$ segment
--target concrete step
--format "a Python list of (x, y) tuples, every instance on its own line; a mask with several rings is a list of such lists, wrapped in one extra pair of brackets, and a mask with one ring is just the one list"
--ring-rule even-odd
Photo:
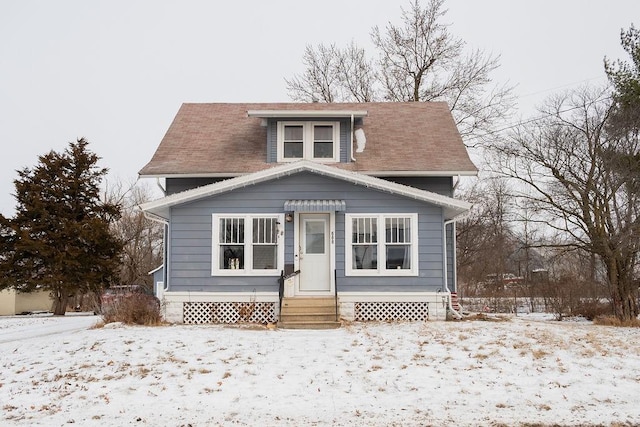
[(292, 306), (290, 307), (303, 306), (307, 307), (314, 306), (335, 306), (335, 298), (324, 298), (326, 297), (318, 298), (314, 298), (310, 297), (300, 298), (296, 297), (294, 298), (283, 298), (282, 305), (285, 306)]
[(283, 304), (281, 312), (285, 314), (302, 314), (306, 313), (327, 314), (335, 314), (336, 307), (334, 303), (330, 306), (286, 306)]
[(341, 322), (331, 321), (297, 321), (293, 322), (278, 322), (278, 328), (285, 329), (335, 329), (341, 326)]
[(330, 313), (318, 313), (314, 312), (304, 313), (281, 313), (280, 317), (280, 321), (283, 322), (311, 321), (327, 321), (332, 322), (336, 320), (335, 310)]
[(334, 297), (327, 298), (323, 297), (319, 298), (308, 297), (300, 298), (283, 298), (278, 327), (288, 329), (333, 329), (341, 326), (340, 322), (336, 322), (336, 308)]

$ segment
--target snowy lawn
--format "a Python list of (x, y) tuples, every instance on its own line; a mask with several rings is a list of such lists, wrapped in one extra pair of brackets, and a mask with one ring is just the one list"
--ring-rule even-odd
[(349, 324), (340, 329), (324, 331), (270, 330), (260, 327), (193, 326), (131, 327), (112, 325), (97, 329), (87, 329), (100, 319), (92, 316), (72, 316), (61, 318), (42, 316), (0, 318), (0, 425), (89, 426), (145, 425), (168, 426), (254, 425), (259, 426), (339, 425), (362, 426), (593, 425), (640, 425), (640, 329), (595, 326), (588, 322), (557, 322), (538, 317), (520, 317), (498, 322), (483, 321)]

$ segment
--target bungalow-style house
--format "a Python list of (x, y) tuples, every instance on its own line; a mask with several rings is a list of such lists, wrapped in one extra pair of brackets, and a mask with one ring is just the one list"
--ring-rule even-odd
[(140, 177), (157, 178), (166, 196), (140, 206), (147, 216), (165, 224), (165, 257), (163, 267), (153, 272), (159, 296), (165, 303), (167, 320), (188, 323), (253, 321), (262, 323), (277, 322), (284, 327), (337, 326), (337, 319), (372, 320), (443, 318), (452, 311), (451, 296), (456, 290), (455, 246), (455, 221), (470, 208), (470, 204), (452, 197), (460, 176), (478, 173), (470, 159), (446, 103), (430, 103), (213, 103), (183, 104), (149, 163), (140, 170)]

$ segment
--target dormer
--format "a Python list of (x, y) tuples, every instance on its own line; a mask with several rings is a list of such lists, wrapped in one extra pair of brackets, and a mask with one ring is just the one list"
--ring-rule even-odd
[(362, 123), (362, 119), (367, 115), (367, 110), (250, 110), (246, 113), (251, 117), (262, 118), (262, 125), (267, 127), (267, 163), (284, 163), (304, 159), (324, 163), (345, 163), (350, 161), (353, 152), (354, 132), (354, 127)]

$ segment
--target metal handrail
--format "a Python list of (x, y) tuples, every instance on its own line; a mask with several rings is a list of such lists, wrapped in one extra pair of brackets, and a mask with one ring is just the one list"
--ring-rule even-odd
[(279, 284), (279, 315), (280, 315), (282, 308), (282, 303), (284, 291), (284, 280), (285, 282), (284, 270), (281, 270), (281, 274), (278, 280)]
[(281, 313), (282, 305), (282, 301), (284, 297), (284, 286), (285, 280), (296, 275), (300, 274), (300, 270), (293, 271), (293, 272), (285, 276), (284, 272), (285, 271), (281, 270), (281, 274), (278, 280), (279, 284), (279, 309)]
[(340, 321), (339, 320), (338, 306), (337, 289), (337, 271), (338, 270), (334, 269), (334, 290), (335, 304), (335, 308), (336, 322)]

